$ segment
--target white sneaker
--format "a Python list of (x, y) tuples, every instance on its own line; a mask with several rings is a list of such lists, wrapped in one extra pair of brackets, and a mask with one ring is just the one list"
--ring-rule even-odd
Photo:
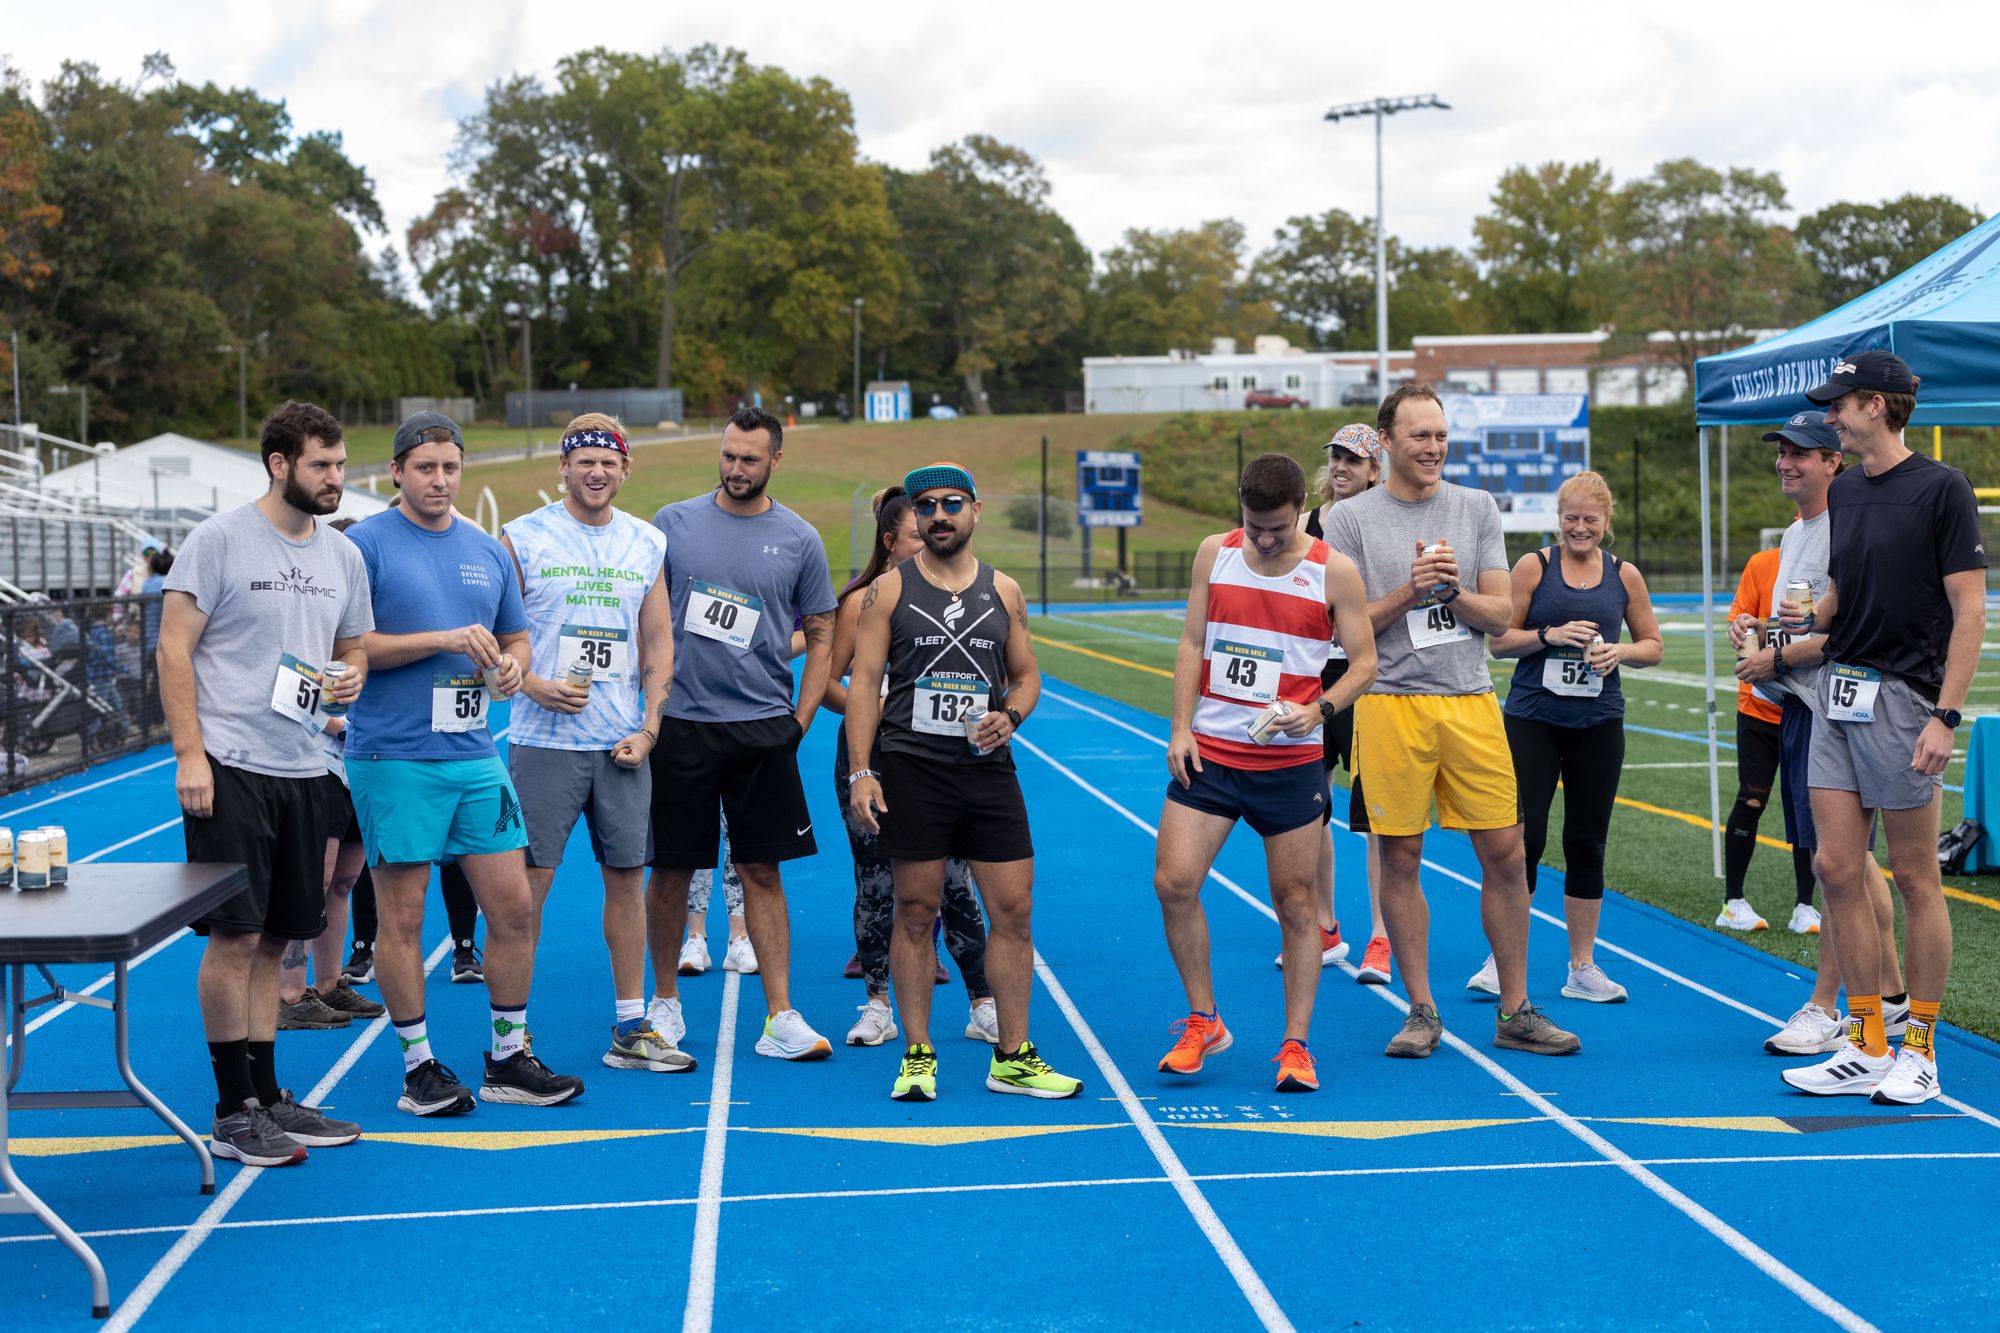
[(698, 975), (704, 973), (711, 966), (711, 958), (705, 942), (705, 937), (701, 935), (690, 935), (685, 942), (679, 956), (677, 972), (681, 975)]
[(671, 1045), (677, 1048), (686, 1037), (686, 1028), (681, 1001), (677, 998), (670, 999), (656, 996), (649, 1005), (647, 1017), (655, 1031)]
[(971, 1005), (964, 1035), (967, 1039), (980, 1040), (988, 1044), (997, 1046), (999, 1038), (995, 1000), (989, 997), (975, 1001)]
[(1600, 1003), (1613, 1003), (1626, 1001), (1628, 994), (1626, 988), (1610, 979), (1598, 965), (1592, 963), (1580, 968), (1571, 966), (1568, 971), (1568, 979), (1561, 992), (1566, 997)]
[(756, 1054), (788, 1060), (813, 1060), (827, 1058), (831, 1052), (830, 1043), (808, 1025), (796, 1010), (788, 1009), (767, 1017), (764, 1030), (754, 1047)]
[(848, 1046), (878, 1046), (898, 1035), (898, 1030), (888, 1004), (872, 997), (864, 1005), (858, 1006), (860, 1017), (847, 1034), (845, 1040)]
[(1872, 1097), (1874, 1103), (1888, 1105), (1917, 1105), (1941, 1095), (1941, 1087), (1935, 1063), (1918, 1052), (1905, 1046), (1898, 1049), (1892, 1071), (1881, 1080)]
[(1892, 1040), (1898, 1040), (1906, 1034), (1910, 1015), (1910, 1008), (1907, 1000), (1893, 1005), (1884, 1001), (1883, 1016), (1886, 1037)]
[(731, 940), (726, 952), (723, 964), (724, 970), (745, 974), (754, 974), (758, 972), (758, 960), (748, 935)]
[(1792, 933), (1803, 935), (1819, 935), (1821, 927), (1821, 916), (1818, 910), (1810, 904), (1795, 904), (1788, 926)]
[(1466, 989), (1498, 997), (1501, 991), (1494, 957), (1490, 953), (1481, 967), (1466, 983)]
[(1718, 928), (1748, 932), (1768, 929), (1768, 923), (1751, 908), (1745, 898), (1728, 898), (1715, 923)]
[(1767, 1053), (1777, 1055), (1803, 1055), (1832, 1053), (1841, 1049), (1847, 1042), (1847, 1022), (1839, 1016), (1829, 1014), (1818, 1005), (1809, 1002), (1792, 1016), (1782, 1030), (1765, 1040), (1763, 1047)]
[(1781, 1071), (1781, 1077), (1794, 1088), (1816, 1095), (1872, 1095), (1895, 1066), (1896, 1057), (1889, 1053), (1873, 1058), (1851, 1043), (1820, 1064), (1807, 1067), (1794, 1067)]

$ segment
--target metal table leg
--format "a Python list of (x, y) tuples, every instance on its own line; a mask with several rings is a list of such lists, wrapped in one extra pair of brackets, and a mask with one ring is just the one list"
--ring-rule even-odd
[(206, 1144), (147, 1088), (141, 1083), (130, 1062), (128, 1019), (129, 1004), (127, 963), (120, 961), (115, 966), (114, 997), (113, 1005), (116, 1060), (121, 1077), (138, 1099), (193, 1149), (201, 1166), (200, 1194), (207, 1196), (215, 1194), (215, 1176), (212, 1156)]

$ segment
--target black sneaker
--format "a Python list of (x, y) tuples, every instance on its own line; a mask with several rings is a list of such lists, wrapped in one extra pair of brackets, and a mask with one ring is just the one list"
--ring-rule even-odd
[(485, 979), (480, 951), (470, 939), (454, 944), (451, 982), (458, 984), (483, 983)]
[(280, 1001), (277, 1026), (279, 1030), (328, 1030), (346, 1027), (352, 1023), (352, 1016), (328, 1006), (313, 987), (309, 986), (303, 990), (299, 999), (293, 1002)]
[(341, 984), (347, 986), (370, 983), (375, 979), (375, 956), (372, 942), (357, 941), (348, 960), (342, 969)]
[(237, 1111), (227, 1116), (218, 1116), (213, 1123), (210, 1148), (214, 1156), (238, 1161), (248, 1166), (275, 1167), (297, 1164), (307, 1159), (307, 1151), (274, 1121), (269, 1111), (254, 1098), (245, 1101)]
[(435, 1059), (430, 1059), (406, 1074), (403, 1092), (397, 1101), (397, 1108), (421, 1116), (467, 1113), (475, 1108), (473, 1094), (457, 1080), (455, 1074)]
[(489, 1053), (486, 1057), (485, 1077), (478, 1097), (483, 1101), (542, 1106), (550, 1106), (575, 1098), (583, 1092), (584, 1084), (580, 1078), (555, 1074), (528, 1050), (522, 1050), (497, 1063)]
[(311, 1147), (341, 1146), (353, 1143), (362, 1135), (360, 1125), (330, 1118), (319, 1108), (298, 1103), (289, 1089), (284, 1089), (278, 1102), (267, 1109), (270, 1118), (278, 1128), (298, 1144)]
[(361, 1019), (372, 1019), (382, 1016), (385, 1012), (384, 1006), (359, 995), (353, 988), (344, 983), (318, 997), (327, 1008)]

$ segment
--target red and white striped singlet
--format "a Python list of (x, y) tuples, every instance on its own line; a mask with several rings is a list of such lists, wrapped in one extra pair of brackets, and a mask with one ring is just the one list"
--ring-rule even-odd
[(1248, 739), (1247, 726), (1265, 706), (1277, 699), (1315, 712), (1322, 689), (1319, 678), (1330, 653), (1330, 621), (1325, 599), (1325, 573), (1330, 547), (1317, 538), (1296, 566), (1282, 574), (1266, 576), (1252, 572), (1245, 559), (1245, 535), (1240, 528), (1225, 537), (1209, 579), (1202, 679), (1193, 724), (1201, 758), (1241, 770), (1269, 770), (1322, 761), (1322, 728), (1297, 739), (1273, 732), (1270, 745), (1259, 746)]

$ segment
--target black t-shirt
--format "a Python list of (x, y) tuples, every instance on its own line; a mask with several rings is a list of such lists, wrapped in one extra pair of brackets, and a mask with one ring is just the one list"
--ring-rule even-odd
[(1829, 572), (1837, 591), (1837, 615), (1826, 646), (1827, 661), (1862, 666), (1902, 677), (1932, 700), (1940, 691), (1953, 617), (1942, 579), (1947, 575), (1987, 567), (1973, 489), (1962, 472), (1915, 453), (1893, 467), (1871, 478), (1859, 467), (1850, 467), (1834, 479), (1828, 492), (1830, 551)]

